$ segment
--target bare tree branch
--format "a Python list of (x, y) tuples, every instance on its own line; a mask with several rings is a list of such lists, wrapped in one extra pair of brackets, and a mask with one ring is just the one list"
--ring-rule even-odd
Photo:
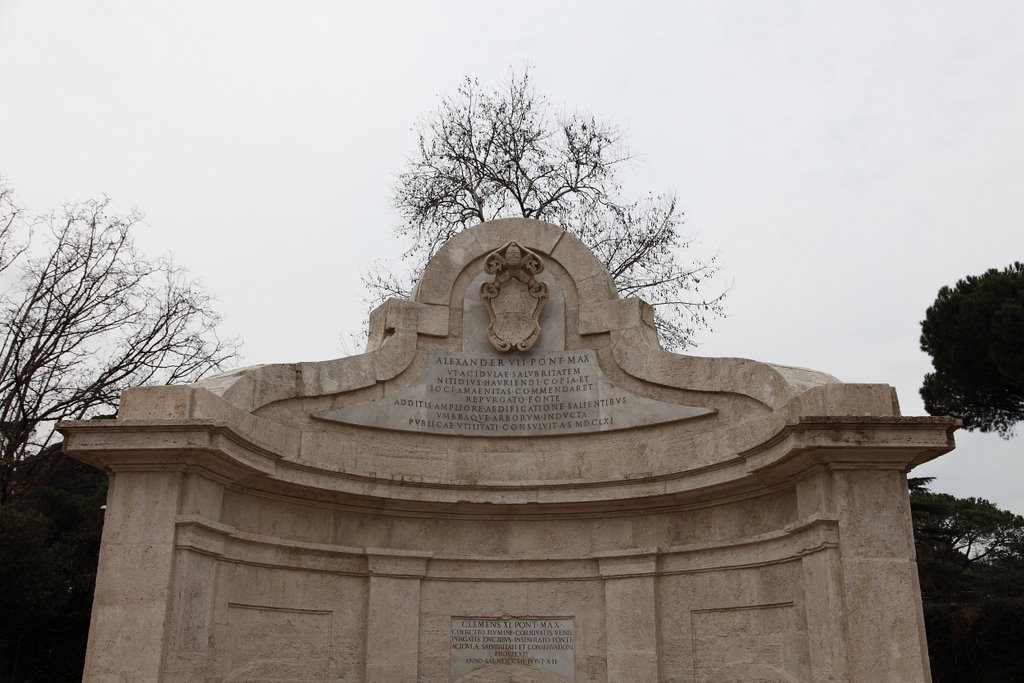
[(0, 307), (0, 505), (13, 500), (31, 488), (50, 468), (38, 465), (40, 456), (54, 445), (54, 426), (59, 419), (79, 419), (115, 408), (123, 389), (139, 385), (190, 382), (235, 360), (239, 343), (215, 335), (220, 316), (212, 309), (212, 298), (181, 269), (166, 261), (146, 259), (131, 240), (131, 230), (142, 218), (137, 212), (125, 216), (107, 215), (108, 199), (96, 200), (68, 206), (49, 216), (31, 220), (15, 205), (9, 188), (0, 185), (0, 270), (7, 284)]
[[(547, 99), (533, 89), (528, 70), (518, 77), (513, 71), (506, 85), (488, 90), (477, 79), (466, 77), (453, 96), (444, 98), (437, 110), (419, 119), (417, 152), (398, 176), (392, 199), (403, 220), (396, 233), (412, 242), (405, 255), (416, 274), (447, 240), (466, 227), (491, 219), (516, 216), (546, 220), (567, 229), (588, 245), (605, 265), (623, 296), (640, 296), (658, 307), (657, 321), (664, 345), (679, 350), (694, 346), (693, 335), (724, 314), (723, 302), (728, 290), (706, 297), (699, 294), (718, 270), (715, 258), (684, 264), (679, 254), (693, 244), (680, 233), (683, 222), (675, 194), (669, 193), (632, 201), (622, 198), (619, 172), (629, 160), (619, 129), (588, 115), (555, 116)], [(409, 278), (379, 265), (363, 278), (370, 303), (409, 294)]]

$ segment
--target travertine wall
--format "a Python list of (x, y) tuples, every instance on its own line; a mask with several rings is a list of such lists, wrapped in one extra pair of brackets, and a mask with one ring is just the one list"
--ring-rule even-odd
[[(368, 353), (334, 361), (249, 368), (188, 386), (126, 391), (117, 421), (63, 423), (68, 453), (109, 470), (111, 480), (86, 673), (89, 681), (362, 681), (371, 682), (570, 681), (929, 681), (905, 478), (908, 468), (952, 449), (953, 423), (943, 418), (901, 418), (890, 386), (843, 384), (821, 373), (748, 361), (673, 355), (659, 348), (647, 304), (618, 298), (604, 269), (576, 239), (547, 223), (509, 219), (479, 226), (454, 238), (430, 263), (411, 301), (390, 301), (373, 314)], [(513, 240), (540, 258), (548, 297), (539, 316), (540, 336), (529, 351), (499, 352), (487, 346), (488, 313), (478, 300), (484, 261)], [(476, 425), (501, 425), (502, 387), (542, 406), (511, 437)], [(549, 367), (586, 356), (585, 373), (524, 374), (517, 369)], [(457, 388), (458, 412), (441, 408), (430, 395), (448, 377)], [(477, 370), (469, 384), (454, 383), (462, 362)]]

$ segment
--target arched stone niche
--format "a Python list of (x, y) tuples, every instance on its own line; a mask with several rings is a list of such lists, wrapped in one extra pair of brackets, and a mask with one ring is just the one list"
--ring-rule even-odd
[[(846, 384), (824, 373), (745, 360), (672, 354), (659, 346), (650, 305), (619, 297), (602, 264), (575, 237), (548, 223), (511, 218), (484, 224), (455, 235), (431, 260), (409, 300), (389, 300), (372, 314), (367, 352), (342, 359), (249, 367), (187, 386), (139, 388), (125, 392), (117, 420), (61, 424), (69, 454), (108, 470), (111, 480), (87, 663), (86, 680), (409, 681), (913, 681), (929, 679), (905, 480), (908, 469), (952, 449), (953, 420), (901, 416), (891, 386)], [(525, 351), (495, 348), (489, 326), (503, 339), (527, 340)]]

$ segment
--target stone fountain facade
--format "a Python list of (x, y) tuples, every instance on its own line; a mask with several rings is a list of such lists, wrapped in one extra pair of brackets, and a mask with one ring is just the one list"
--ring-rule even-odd
[(125, 392), (117, 420), (61, 423), (68, 453), (108, 471), (111, 477), (85, 678), (89, 681), (336, 681), (373, 683), (835, 681), (929, 681), (929, 676), (905, 475), (912, 467), (953, 449), (953, 420), (901, 416), (892, 387), (844, 383), (818, 372), (745, 360), (677, 355), (660, 348), (650, 305), (619, 297), (606, 271), (584, 244), (551, 224), (512, 218), (484, 224), (455, 236), (430, 262), (410, 301), (391, 300), (372, 313), (368, 352), (351, 358), (250, 367), (188, 386), (139, 388)]

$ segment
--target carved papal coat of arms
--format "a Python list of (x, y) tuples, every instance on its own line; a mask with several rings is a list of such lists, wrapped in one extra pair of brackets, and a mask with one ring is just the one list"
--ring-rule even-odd
[(489, 341), (498, 351), (529, 350), (537, 340), (541, 331), (539, 320), (544, 305), (548, 298), (548, 288), (546, 283), (536, 280), (535, 276), (544, 270), (544, 264), (538, 255), (514, 242), (510, 241), (507, 245), (489, 254), (484, 263), (484, 272), (494, 275), (494, 279), (481, 285), (481, 298), (491, 320), (487, 330)]

